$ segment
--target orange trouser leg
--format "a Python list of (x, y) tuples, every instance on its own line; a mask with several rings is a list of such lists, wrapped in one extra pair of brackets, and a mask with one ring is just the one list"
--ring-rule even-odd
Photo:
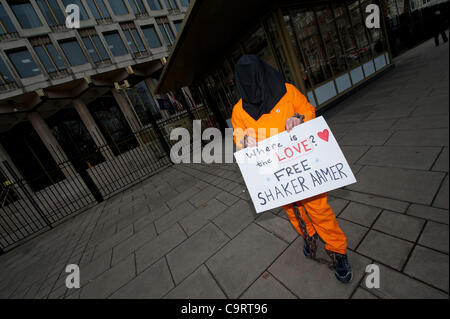
[[(316, 231), (325, 244), (325, 249), (342, 254), (346, 254), (346, 239), (345, 235), (338, 225), (335, 215), (328, 203), (326, 194), (322, 194), (298, 203), (300, 214), (306, 225), (306, 228), (309, 236), (313, 236)], [(302, 234), (299, 225), (292, 208), (289, 204), (285, 206), (283, 206), (291, 222), (298, 232)], [(302, 206), (303, 204), (307, 211), (308, 215), (305, 212)]]
[(304, 237), (303, 233), (302, 232), (298, 221), (293, 208), (292, 209), (292, 205), (297, 205), (298, 208), (302, 219), (305, 223), (307, 234), (309, 237), (313, 236), (316, 232), (316, 231), (310, 220), (307, 215), (303, 207), (300, 202), (296, 203), (295, 203), (288, 205), (283, 206), (283, 208), (287, 214), (292, 224), (302, 237)]

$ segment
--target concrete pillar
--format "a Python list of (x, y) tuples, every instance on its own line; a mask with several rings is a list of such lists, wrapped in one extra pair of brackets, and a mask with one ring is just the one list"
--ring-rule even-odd
[(114, 156), (109, 145), (108, 145), (106, 140), (101, 132), (98, 127), (84, 102), (80, 99), (76, 99), (73, 101), (73, 105), (80, 117), (83, 122), (96, 145), (101, 152), (104, 157), (109, 160), (114, 158)]
[(36, 112), (32, 112), (28, 114), (28, 118), (33, 127), (39, 136), (53, 158), (60, 168), (63, 173), (66, 177), (70, 177), (76, 175), (75, 170), (64, 151), (63, 150), (40, 114)]
[(135, 112), (134, 108), (127, 100), (123, 95), (114, 88), (111, 89), (113, 97), (114, 97), (122, 112), (133, 133), (141, 146), (145, 144), (142, 140), (140, 136), (140, 132), (142, 129), (142, 125)]

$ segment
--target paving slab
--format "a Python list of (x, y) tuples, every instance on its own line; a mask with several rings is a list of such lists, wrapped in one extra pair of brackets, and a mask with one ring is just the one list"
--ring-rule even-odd
[(438, 192), (435, 199), (434, 198), (433, 205), (435, 207), (442, 208), (448, 210), (449, 208), (449, 176), (448, 173)]
[(359, 145), (363, 146), (365, 145), (369, 146), (376, 145), (381, 145), (385, 144), (387, 140), (392, 136), (392, 132), (388, 131), (364, 131), (360, 132), (352, 132), (348, 133), (339, 141), (339, 145)]
[(408, 240), (414, 242), (418, 237), (425, 223), (423, 220), (413, 217), (402, 214), (397, 213), (388, 211), (384, 211), (373, 226), (373, 229), (389, 234), (393, 236)]
[(162, 233), (146, 244), (140, 248), (135, 252), (137, 268), (137, 272), (140, 273), (182, 242), (187, 238), (186, 234), (183, 231), (178, 224), (176, 224), (170, 228), (166, 231)]
[(340, 216), (339, 215), (344, 209), (347, 205), (348, 205), (349, 201), (338, 198), (332, 197), (333, 196), (328, 196), (327, 199), (328, 204), (329, 204), (336, 216)]
[(184, 218), (180, 220), (180, 224), (185, 232), (190, 236), (201, 228), (209, 222), (207, 221), (213, 220), (217, 216), (223, 212), (227, 207), (226, 205), (216, 199), (213, 199), (203, 204), (201, 207), (197, 209), (192, 213)]
[(357, 288), (357, 289), (354, 294), (353, 293), (352, 299), (377, 299), (377, 297), (371, 293), (366, 290), (361, 288)]
[(353, 164), (357, 162), (370, 148), (370, 146), (351, 146), (347, 145), (347, 146), (344, 145), (340, 147), (346, 159), (349, 164)]
[(299, 235), (295, 229), (290, 222), (282, 218), (271, 213), (263, 213), (257, 218), (255, 222), (262, 227), (276, 236), (282, 239), (288, 243), (290, 243), (296, 239)]
[(421, 130), (403, 131), (399, 131), (395, 132), (392, 136), (386, 143), (386, 145), (407, 146), (423, 146), (428, 147), (435, 146), (440, 147), (445, 146), (449, 146), (449, 128), (443, 128), (441, 129), (427, 129)]
[(449, 149), (448, 147), (444, 147), (441, 153), (433, 166), (432, 170), (434, 171), (438, 171), (449, 172)]
[(171, 289), (174, 287), (170, 272), (165, 259), (161, 258), (160, 260), (115, 292), (110, 298), (115, 299), (145, 299), (160, 298), (164, 295)]
[[(378, 265), (380, 270), (380, 288), (374, 288), (370, 289), (370, 292), (379, 297), (385, 299), (448, 299), (448, 295), (441, 291), (423, 283), (397, 271), (382, 265)], [(365, 285), (365, 281), (364, 279), (360, 285)]]
[(182, 219), (190, 214), (195, 211), (196, 208), (190, 203), (187, 201), (179, 205), (174, 209), (164, 215), (155, 221), (156, 230), (159, 234), (163, 232)]
[(95, 279), (86, 286), (82, 288), (80, 295), (80, 299), (102, 298), (106, 298), (135, 277), (135, 264), (134, 255), (130, 255), (130, 256)]
[(269, 273), (265, 272), (262, 276), (257, 279), (245, 292), (239, 299), (252, 299), (256, 300), (263, 299), (297, 299), (297, 297), (287, 289), (279, 282)]
[(350, 190), (358, 191), (398, 199), (415, 203), (430, 205), (434, 197), (437, 192), (444, 177), (444, 173), (436, 172), (403, 169), (397, 168), (382, 167), (364, 166), (358, 175), (358, 182), (346, 187)]
[(360, 279), (363, 277), (366, 265), (370, 264), (370, 260), (358, 254), (348, 251), (349, 261), (354, 275), (351, 283), (344, 285), (335, 278), (334, 273), (327, 266), (306, 258), (303, 254), (302, 248), (303, 246), (303, 240), (299, 237), (273, 264), (268, 270), (272, 275), (297, 296), (302, 299), (317, 298), (337, 299), (344, 298), (349, 298), (354, 290), (358, 285)]
[(154, 225), (150, 223), (145, 228), (139, 229), (139, 231), (132, 236), (123, 241), (115, 246), (112, 251), (112, 265), (116, 264), (125, 257), (129, 255), (138, 249), (145, 244), (153, 239), (157, 236), (156, 231)]
[(382, 211), (380, 208), (375, 207), (352, 202), (344, 209), (344, 211), (338, 216), (342, 219), (345, 219), (352, 222), (357, 223), (364, 226), (369, 227), (371, 226)]
[(409, 205), (409, 203), (390, 198), (382, 197), (371, 194), (367, 194), (359, 192), (354, 192), (344, 188), (345, 189), (338, 189), (328, 193), (331, 195), (343, 199), (373, 206), (398, 212), (405, 212)]
[(186, 240), (169, 253), (167, 255), (167, 260), (173, 276), (175, 283), (178, 284), (197, 268), (198, 266), (204, 262), (213, 254), (226, 243), (230, 240), (223, 231), (213, 224), (209, 223), (208, 224), (192, 236)]
[(239, 232), (247, 226), (257, 217), (254, 213), (254, 209), (250, 205), (249, 203), (243, 200), (240, 200), (232, 206), (227, 209), (213, 220), (215, 224), (225, 232), (228, 236), (232, 237), (236, 236)]
[(407, 210), (407, 214), (429, 220), (435, 221), (440, 223), (449, 224), (449, 214), (448, 210), (441, 209), (428, 206), (420, 205), (416, 204), (412, 204)]
[(422, 233), (418, 242), (421, 245), (432, 248), (438, 250), (447, 254), (449, 253), (449, 227), (448, 225), (432, 222), (431, 221), (426, 224), (424, 231)]
[(163, 298), (172, 299), (222, 299), (226, 298), (225, 294), (222, 291), (206, 267), (203, 265), (198, 268), (198, 269), (172, 290)]
[(341, 228), (344, 233), (346, 237), (347, 243), (347, 247), (350, 249), (355, 250), (356, 248), (359, 244), (364, 236), (368, 231), (369, 229), (360, 225), (348, 221), (340, 218), (337, 219), (340, 228)]
[(87, 284), (106, 271), (111, 268), (111, 260), (112, 250), (109, 250), (91, 262), (87, 264), (80, 266), (80, 286), (83, 287)]
[(373, 146), (356, 164), (390, 167), (408, 168), (411, 169), (428, 170), (431, 168), (440, 152), (441, 152), (441, 148), (437, 147), (423, 147), (401, 146)]
[(356, 251), (366, 256), (399, 270), (401, 270), (407, 259), (414, 245), (412, 243), (372, 230), (367, 235)]
[(209, 269), (229, 298), (236, 298), (240, 296), (263, 272), (288, 245), (284, 242), (253, 223), (239, 234), (224, 247), (208, 260), (206, 264)]
[(430, 249), (419, 246), (416, 246), (405, 268), (404, 272), (409, 275), (440, 289), (449, 292), (449, 279), (448, 275), (449, 269), (449, 258), (448, 254), (440, 253)]
[(411, 117), (399, 119), (393, 126), (392, 129), (396, 131), (405, 130), (417, 130), (428, 129), (445, 128), (449, 128), (449, 120), (448, 116), (426, 116), (428, 117), (421, 116), (416, 117)]

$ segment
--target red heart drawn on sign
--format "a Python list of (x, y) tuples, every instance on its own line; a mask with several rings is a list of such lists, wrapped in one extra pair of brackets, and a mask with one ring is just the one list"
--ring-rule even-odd
[(318, 137), (327, 142), (328, 142), (329, 138), (329, 133), (328, 129), (323, 130), (325, 131), (319, 132), (318, 133)]

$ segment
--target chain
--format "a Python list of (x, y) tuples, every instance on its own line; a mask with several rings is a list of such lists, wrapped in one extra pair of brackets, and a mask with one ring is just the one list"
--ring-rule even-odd
[(334, 269), (336, 265), (337, 261), (336, 254), (327, 250), (326, 251), (331, 259), (331, 261), (324, 259), (325, 258), (316, 257), (317, 249), (317, 239), (313, 236), (309, 236), (306, 229), (306, 225), (304, 221), (301, 217), (298, 206), (293, 202), (292, 206), (295, 215), (299, 223), (300, 228), (303, 234), (302, 236), (308, 245), (311, 252), (311, 259), (322, 264), (327, 265), (330, 269)]

